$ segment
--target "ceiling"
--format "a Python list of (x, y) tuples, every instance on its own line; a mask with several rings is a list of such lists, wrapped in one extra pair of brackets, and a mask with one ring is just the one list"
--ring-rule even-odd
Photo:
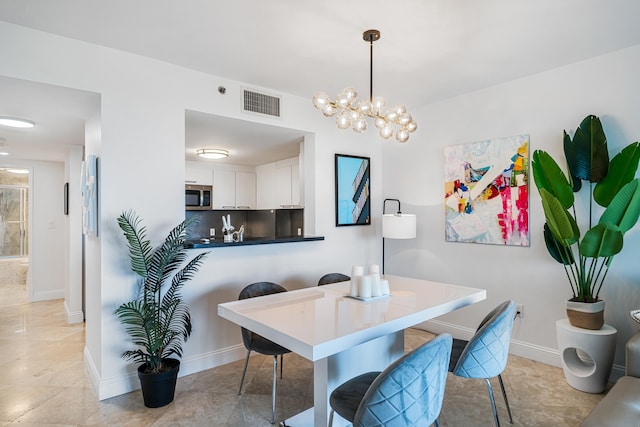
[[(154, 58), (204, 72), (281, 92), (309, 98), (320, 89), (333, 97), (346, 86), (353, 86), (367, 97), (369, 78), (369, 48), (362, 38), (362, 31), (372, 28), (380, 30), (383, 36), (374, 45), (374, 94), (385, 96), (390, 104), (404, 103), (411, 108), (537, 73), (634, 45), (640, 44), (640, 28), (637, 24), (640, 2), (625, 0), (539, 0), (530, 2), (507, 0), (405, 0), (401, 2), (386, 0), (326, 0), (313, 2), (290, 0), (193, 0), (183, 3), (172, 0), (55, 0), (0, 0), (0, 20)], [(75, 144), (78, 136), (78, 116), (83, 104), (97, 95), (72, 93), (63, 98), (73, 105), (42, 101), (47, 96), (9, 79), (0, 79), (0, 115), (5, 114), (23, 100), (23, 115), (47, 125), (48, 144), (54, 150), (60, 138)], [(201, 123), (202, 129), (187, 130), (187, 135), (200, 135), (208, 126), (205, 117), (195, 116), (191, 121)], [(7, 134), (3, 128), (0, 136), (27, 146), (31, 141)], [(282, 137), (299, 140), (302, 135), (287, 135)], [(39, 103), (29, 102), (31, 96), (41, 98)]]
[(195, 111), (187, 111), (185, 115), (185, 130), (186, 160), (208, 162), (197, 157), (196, 150), (202, 148), (221, 148), (229, 151), (229, 158), (215, 160), (216, 163), (228, 163), (236, 165), (256, 166), (298, 156), (301, 142), (304, 134), (300, 131), (217, 116)]

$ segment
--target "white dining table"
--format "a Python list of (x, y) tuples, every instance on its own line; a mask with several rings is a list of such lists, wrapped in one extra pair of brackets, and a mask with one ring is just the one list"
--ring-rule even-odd
[[(364, 301), (350, 297), (350, 282), (344, 282), (219, 304), (217, 312), (220, 316), (261, 335), (287, 348), (314, 363), (314, 407), (284, 421), (287, 427), (326, 426), (328, 421), (330, 392), (346, 380), (365, 372), (382, 370), (404, 354), (404, 329), (485, 299), (487, 290), (426, 280), (397, 276), (383, 275), (389, 282), (391, 295)], [(347, 424), (339, 417), (334, 417), (334, 427)]]

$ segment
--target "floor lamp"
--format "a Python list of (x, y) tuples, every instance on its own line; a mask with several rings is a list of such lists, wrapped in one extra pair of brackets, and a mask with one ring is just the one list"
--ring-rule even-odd
[[(400, 201), (397, 199), (385, 199), (383, 203), (382, 230), (383, 243), (382, 258), (382, 274), (384, 274), (385, 250), (385, 238), (396, 239), (411, 239), (416, 237), (416, 214), (402, 214)], [(388, 214), (385, 213), (386, 207), (386, 203), (389, 201), (398, 203), (398, 209), (396, 213)]]

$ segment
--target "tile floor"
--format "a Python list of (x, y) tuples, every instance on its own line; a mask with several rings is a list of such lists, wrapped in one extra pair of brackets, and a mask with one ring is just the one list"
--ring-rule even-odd
[[(67, 325), (64, 318), (62, 300), (29, 303), (18, 293), (0, 291), (0, 356), (5, 362), (5, 372), (0, 378), (0, 425), (43, 426), (269, 426), (272, 358), (260, 356), (252, 356), (242, 397), (236, 394), (243, 360), (179, 379), (174, 402), (162, 408), (144, 408), (140, 390), (98, 402), (91, 388), (83, 363), (84, 325)], [(565, 383), (562, 370), (519, 357), (511, 356), (504, 377), (516, 426), (578, 426), (602, 396), (583, 393), (573, 389)], [(455, 378), (450, 373), (440, 421), (442, 427), (492, 426), (490, 406), (483, 381)], [(312, 364), (292, 353), (285, 356), (284, 377), (278, 384), (278, 419), (286, 418), (312, 405)], [(406, 348), (412, 349), (433, 335), (414, 329), (406, 331)], [(509, 425), (503, 401), (498, 390), (496, 397), (502, 424)], [(493, 389), (500, 389), (496, 382)]]

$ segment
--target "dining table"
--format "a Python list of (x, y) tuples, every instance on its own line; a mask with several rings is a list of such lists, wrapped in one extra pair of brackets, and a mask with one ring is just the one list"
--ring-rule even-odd
[[(332, 391), (343, 382), (363, 373), (373, 371), (381, 371), (404, 354), (404, 329), (486, 299), (486, 290), (477, 288), (407, 277), (385, 274), (382, 278), (388, 280), (390, 294), (368, 298), (352, 297), (348, 281), (224, 303), (218, 305), (218, 315), (240, 326), (255, 332), (313, 362), (313, 388), (314, 406), (281, 422), (282, 426), (300, 427), (305, 426), (327, 426), (330, 408), (329, 397)], [(333, 425), (337, 427), (348, 423), (336, 415)]]

